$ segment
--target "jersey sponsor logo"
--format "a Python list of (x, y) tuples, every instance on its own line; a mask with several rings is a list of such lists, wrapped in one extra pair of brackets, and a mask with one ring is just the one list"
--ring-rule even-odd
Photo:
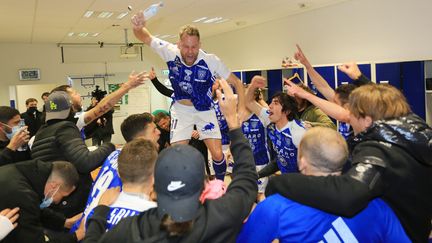
[(192, 94), (193, 90), (192, 85), (190, 83), (184, 82), (180, 82), (179, 85), (181, 89), (185, 92), (189, 94)]
[(191, 70), (187, 69), (184, 70), (184, 71), (186, 75), (184, 78), (185, 81), (191, 81), (191, 76), (193, 72)]
[(178, 190), (179, 189), (184, 187), (185, 185), (186, 184), (182, 183), (182, 181), (171, 181), (169, 185), (167, 186), (167, 190), (171, 192), (174, 191)]
[[(332, 222), (333, 228), (326, 232), (323, 237), (326, 241), (327, 242), (343, 242), (358, 243), (358, 241), (348, 226), (343, 220), (340, 216), (334, 221)], [(324, 241), (320, 241), (319, 243), (324, 243)]]
[(202, 129), (202, 131), (205, 131), (203, 132), (208, 131), (212, 131), (215, 127), (215, 125), (214, 124), (210, 122), (211, 123), (206, 124)]

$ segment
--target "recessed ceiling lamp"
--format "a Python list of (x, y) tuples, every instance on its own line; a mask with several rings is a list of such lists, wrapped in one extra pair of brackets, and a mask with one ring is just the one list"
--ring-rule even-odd
[(94, 37), (97, 37), (100, 33), (94, 33), (90, 36)]
[(197, 23), (202, 21), (208, 18), (206, 17), (203, 17), (199, 18), (195, 20), (192, 21), (193, 23)]
[(103, 12), (99, 14), (98, 17), (99, 18), (110, 18), (113, 14), (113, 12)]
[(225, 21), (229, 21), (229, 19), (224, 19), (220, 20), (215, 22), (213, 22), (217, 24), (227, 22)]
[(208, 19), (202, 22), (203, 23), (205, 24), (214, 23), (223, 19), (222, 17), (217, 17), (209, 19)]
[(125, 12), (121, 13), (115, 18), (120, 19), (121, 19), (128, 15), (130, 13), (128, 12)]
[(94, 11), (89, 11), (91, 10), (87, 11), (86, 11), (84, 15), (85, 18), (89, 18), (93, 15)]
[(72, 37), (74, 34), (74, 32), (71, 32), (67, 34), (69, 35), (67, 36)]
[(80, 37), (85, 37), (90, 33), (84, 32), (82, 32), (77, 35)]

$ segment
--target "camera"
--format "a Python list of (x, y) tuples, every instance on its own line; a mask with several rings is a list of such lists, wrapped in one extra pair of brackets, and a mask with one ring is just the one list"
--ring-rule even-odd
[(104, 98), (107, 93), (108, 92), (99, 89), (100, 86), (96, 85), (96, 89), (91, 93), (93, 98), (94, 96), (99, 103), (103, 98)]

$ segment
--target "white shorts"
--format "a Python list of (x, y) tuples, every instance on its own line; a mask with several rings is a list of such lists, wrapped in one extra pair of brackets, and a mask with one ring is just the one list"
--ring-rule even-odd
[[(265, 177), (258, 179), (257, 183), (258, 185), (258, 192), (260, 193), (264, 193), (267, 185), (268, 183), (268, 177)], [(256, 171), (258, 172), (266, 166), (267, 165), (257, 165), (256, 167)]]
[(192, 132), (195, 124), (201, 140), (212, 138), (217, 139), (221, 139), (220, 129), (218, 123), (215, 112), (213, 109), (206, 111), (199, 111), (194, 108), (194, 106), (188, 106), (175, 102), (171, 108), (171, 119), (170, 142), (172, 143), (184, 140), (188, 140), (191, 139)]

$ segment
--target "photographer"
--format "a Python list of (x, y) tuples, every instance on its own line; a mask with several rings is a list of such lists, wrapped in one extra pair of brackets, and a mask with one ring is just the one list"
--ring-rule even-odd
[[(102, 144), (102, 143), (106, 143), (111, 142), (111, 138), (114, 133), (112, 121), (113, 117), (114, 109), (110, 109), (110, 110), (98, 118), (93, 121), (84, 128), (86, 138), (92, 138), (92, 146), (98, 146)], [(91, 104), (86, 111), (93, 109), (105, 96), (108, 92), (100, 90), (98, 85), (96, 85), (96, 89), (92, 93)]]

